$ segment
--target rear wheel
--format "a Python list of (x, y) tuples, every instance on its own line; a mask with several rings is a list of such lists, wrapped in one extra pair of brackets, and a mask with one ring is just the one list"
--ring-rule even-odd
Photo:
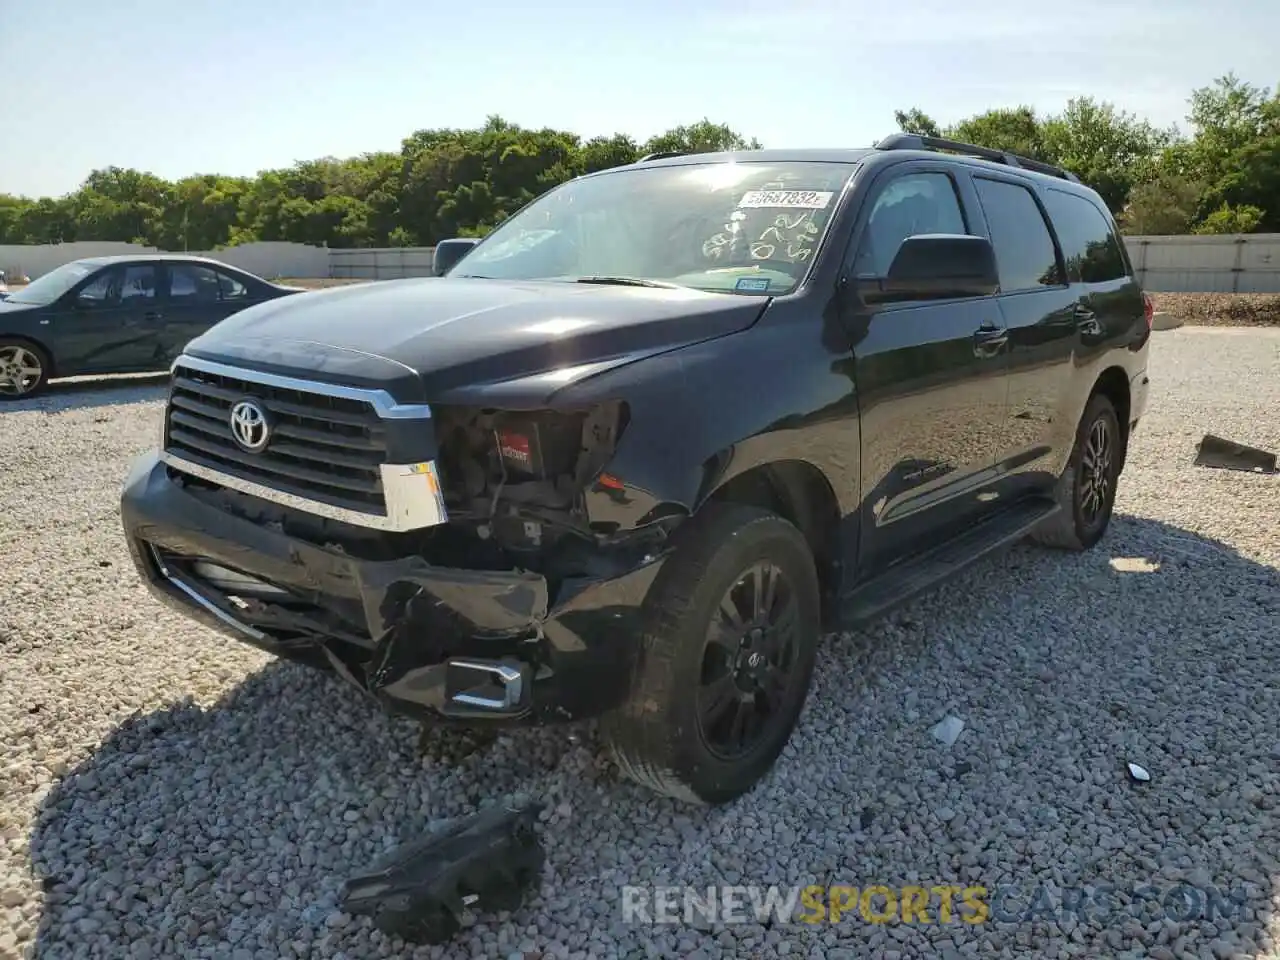
[(26, 341), (0, 338), (0, 401), (30, 398), (42, 391), (47, 382), (50, 365), (48, 357), (40, 347)]
[(807, 695), (820, 633), (818, 583), (813, 558), (804, 537), (793, 525), (771, 513), (744, 505), (711, 503), (680, 530), (678, 547), (652, 589), (644, 610), (645, 628), (630, 700), (602, 720), (602, 733), (620, 767), (630, 778), (661, 793), (691, 802), (724, 803), (746, 792), (769, 771), (790, 736)]
[(1032, 533), (1032, 539), (1044, 545), (1061, 549), (1080, 551), (1093, 547), (1105, 533), (1112, 515), (1123, 452), (1123, 440), (1114, 406), (1106, 395), (1096, 393), (1090, 400), (1079, 425), (1070, 460), (1058, 482), (1057, 497), (1061, 510), (1051, 519)]

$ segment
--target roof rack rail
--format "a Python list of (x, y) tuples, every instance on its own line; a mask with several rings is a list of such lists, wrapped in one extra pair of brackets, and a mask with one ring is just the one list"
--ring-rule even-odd
[(657, 152), (646, 155), (635, 162), (640, 163), (689, 155), (692, 151), (667, 151), (663, 152)]
[(952, 152), (988, 160), (1053, 176), (1077, 183), (1081, 182), (1077, 175), (1063, 168), (1009, 152), (943, 138), (904, 133), (898, 133), (885, 138), (875, 145), (878, 150), (919, 150)]

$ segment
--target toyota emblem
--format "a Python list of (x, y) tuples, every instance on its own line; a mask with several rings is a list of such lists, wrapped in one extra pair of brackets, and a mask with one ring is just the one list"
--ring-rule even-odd
[(259, 404), (252, 400), (243, 400), (233, 405), (230, 412), (230, 426), (232, 435), (237, 445), (248, 452), (257, 453), (266, 448), (270, 434), (270, 429), (265, 412)]

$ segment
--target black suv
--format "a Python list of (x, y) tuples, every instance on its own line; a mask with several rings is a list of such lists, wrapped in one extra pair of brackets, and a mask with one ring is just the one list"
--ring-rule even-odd
[(1025, 536), (1072, 550), (1091, 547), (1106, 531), (1129, 441), (1145, 405), (1151, 313), (1104, 203), (1069, 173), (1022, 158), (949, 141), (898, 134), (873, 149), (658, 156), (568, 182), (535, 200), (481, 241), (447, 241), (437, 248), (437, 276), (304, 293), (244, 310), (190, 343), (173, 369), (162, 448), (136, 463), (123, 491), (122, 520), (139, 571), (157, 593), (193, 616), (268, 651), (331, 671), (394, 710), (435, 722), (487, 725), (600, 717), (602, 733), (621, 767), (633, 778), (674, 797), (719, 803), (745, 792), (773, 765), (802, 709), (823, 630), (873, 616), (991, 550)]

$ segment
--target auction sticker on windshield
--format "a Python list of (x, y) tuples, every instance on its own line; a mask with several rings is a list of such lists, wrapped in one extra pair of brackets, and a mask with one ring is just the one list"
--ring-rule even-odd
[(821, 210), (828, 206), (834, 194), (829, 191), (783, 191), (757, 190), (747, 192), (738, 204), (739, 208), (784, 208)]

